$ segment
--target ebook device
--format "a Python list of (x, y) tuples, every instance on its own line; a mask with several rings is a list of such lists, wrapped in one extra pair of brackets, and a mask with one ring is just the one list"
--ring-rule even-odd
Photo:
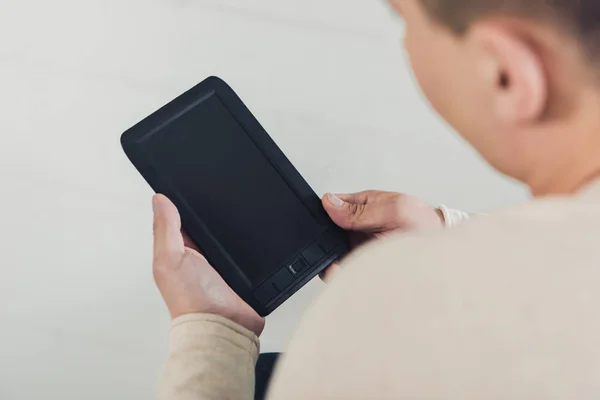
[(323, 208), (319, 198), (232, 89), (219, 78), (210, 77), (125, 132), (121, 138), (122, 147), (129, 158), (154, 191), (166, 195), (177, 207), (181, 215), (183, 229), (198, 246), (202, 253), (235, 292), (262, 316), (268, 315), (314, 277), (349, 251), (346, 233), (332, 222)]

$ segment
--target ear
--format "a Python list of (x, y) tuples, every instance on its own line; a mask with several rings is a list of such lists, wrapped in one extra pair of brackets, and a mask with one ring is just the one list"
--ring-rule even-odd
[(484, 20), (475, 24), (468, 33), (469, 39), (473, 40), (483, 51), (487, 61), (485, 74), (490, 86), (494, 111), (500, 122), (510, 125), (521, 124), (531, 122), (541, 118), (547, 106), (549, 91), (546, 73), (541, 57), (532, 44), (511, 24)]

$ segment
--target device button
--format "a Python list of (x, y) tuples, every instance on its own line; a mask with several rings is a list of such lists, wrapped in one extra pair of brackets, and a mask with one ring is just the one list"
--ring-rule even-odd
[(304, 271), (307, 267), (307, 264), (301, 259), (296, 261), (290, 266), (290, 267), (293, 273), (297, 275)]
[(276, 289), (281, 292), (286, 289), (293, 283), (294, 279), (290, 271), (286, 267), (277, 273), (271, 280), (271, 282)]
[(259, 287), (254, 293), (255, 298), (263, 305), (266, 305), (278, 295), (279, 291), (273, 285), (272, 281), (268, 281), (268, 282)]
[(325, 253), (323, 249), (317, 244), (315, 244), (310, 247), (304, 251), (303, 250), (302, 255), (309, 265), (313, 266), (314, 265), (324, 257)]

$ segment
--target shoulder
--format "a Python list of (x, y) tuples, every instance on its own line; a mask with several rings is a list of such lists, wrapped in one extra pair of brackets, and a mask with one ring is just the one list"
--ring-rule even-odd
[(402, 233), (364, 247), (348, 258), (347, 265), (350, 269), (354, 264), (366, 262), (370, 259), (382, 257), (390, 260), (407, 258), (416, 261), (436, 261), (441, 262), (455, 260), (476, 258), (489, 255), (490, 251), (500, 252), (514, 247), (529, 248), (533, 251), (537, 250), (535, 244), (542, 241), (558, 241), (566, 243), (574, 239), (572, 233), (581, 231), (580, 238), (584, 233), (600, 234), (600, 203), (591, 202), (585, 203), (566, 198), (559, 198), (534, 201), (492, 214), (481, 215), (450, 229), (413, 233)]
[(360, 315), (367, 319), (388, 318), (397, 322), (396, 329), (405, 329), (401, 319), (408, 317), (418, 320), (441, 317), (459, 320), (463, 318), (482, 317), (487, 313), (506, 312), (507, 317), (523, 308), (535, 309), (549, 307), (564, 308), (567, 303), (572, 307), (581, 309), (589, 306), (589, 298), (582, 294), (591, 292), (600, 304), (600, 293), (596, 289), (600, 284), (600, 254), (597, 244), (600, 233), (600, 204), (574, 205), (572, 201), (559, 199), (534, 202), (493, 215), (482, 217), (450, 230), (395, 236), (366, 247), (350, 256), (322, 298), (323, 310), (328, 307), (337, 309), (352, 308), (352, 316)]
[[(361, 280), (368, 274), (369, 280), (381, 278), (380, 285), (395, 280), (410, 281), (428, 278), (434, 270), (436, 282), (442, 282), (440, 277), (447, 273), (449, 278), (463, 275), (463, 279), (474, 279), (480, 275), (490, 276), (515, 273), (516, 267), (522, 275), (530, 269), (532, 274), (556, 264), (559, 258), (587, 257), (591, 261), (600, 261), (600, 253), (596, 259), (597, 239), (600, 235), (600, 203), (580, 203), (567, 199), (553, 199), (532, 202), (494, 214), (477, 217), (452, 229), (417, 233), (399, 234), (365, 247), (349, 257), (343, 265), (345, 271), (340, 278), (348, 281)], [(444, 284), (459, 284), (448, 279)]]
[[(328, 380), (324, 389), (375, 397), (382, 394), (373, 392), (373, 388), (386, 388), (398, 394), (409, 393), (435, 397), (457, 388), (455, 382), (463, 381), (466, 392), (456, 398), (469, 397), (468, 386), (482, 380), (495, 382), (490, 387), (519, 388), (517, 384), (522, 377), (520, 366), (545, 365), (543, 385), (534, 389), (534, 393), (543, 394), (555, 376), (574, 384), (585, 376), (571, 374), (575, 365), (598, 352), (596, 344), (600, 329), (596, 306), (600, 301), (600, 254), (594, 245), (600, 235), (600, 205), (573, 206), (570, 201), (556, 200), (532, 203), (494, 215), (478, 218), (453, 230), (396, 236), (364, 248), (343, 262), (343, 270), (308, 312), (291, 346), (287, 364), (306, 371), (299, 383), (297, 375), (288, 375), (296, 387), (318, 385), (326, 369), (345, 377), (337, 382)], [(479, 398), (494, 397), (483, 389)], [(399, 382), (397, 376), (409, 377), (407, 381)], [(352, 353), (359, 354), (359, 360), (353, 359)]]

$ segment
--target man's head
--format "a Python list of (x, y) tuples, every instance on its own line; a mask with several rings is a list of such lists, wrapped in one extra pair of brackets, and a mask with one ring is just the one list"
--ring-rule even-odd
[(593, 175), (600, 172), (600, 51), (600, 4), (595, 0), (389, 0), (406, 21), (405, 45), (418, 81), (434, 108), (497, 169), (529, 184), (536, 194), (565, 193), (576, 189)]

